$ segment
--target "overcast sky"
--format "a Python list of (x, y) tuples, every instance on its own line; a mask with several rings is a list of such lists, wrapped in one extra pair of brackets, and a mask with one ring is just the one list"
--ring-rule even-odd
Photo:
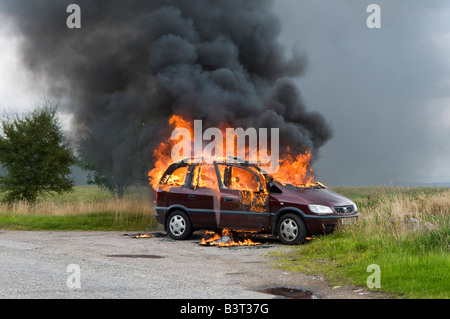
[(39, 85), (34, 84), (30, 73), (26, 70), (21, 63), (17, 48), (19, 40), (16, 35), (12, 32), (12, 27), (10, 21), (0, 11), (0, 19), (2, 27), (0, 29), (0, 112), (9, 110), (11, 108), (15, 108), (19, 109), (32, 106), (36, 101), (42, 98), (46, 94), (40, 91)]
[[(334, 186), (384, 185), (417, 183), (450, 182), (450, 1), (413, 1), (309, 0), (276, 0), (273, 8), (281, 19), (282, 27), (281, 42), (286, 46), (287, 54), (295, 47), (308, 56), (309, 66), (305, 75), (297, 80), (303, 98), (309, 109), (319, 111), (333, 125), (334, 137), (321, 150), (321, 156), (315, 166), (318, 179), (326, 184)], [(7, 20), (0, 16), (2, 23), (0, 30), (0, 111), (13, 107), (18, 109), (31, 106), (46, 96), (45, 91), (21, 65), (16, 48), (18, 40), (12, 32)], [(377, 3), (381, 9), (381, 29), (369, 29), (366, 24), (367, 14), (366, 9), (370, 3)]]
[[(339, 1), (283, 0), (275, 2), (275, 8), (282, 21), (283, 31), (281, 41), (289, 48), (295, 45), (309, 57), (309, 69), (306, 75), (297, 81), (305, 101), (310, 108), (319, 110), (332, 124), (335, 136), (322, 150), (321, 157), (315, 166), (319, 179), (331, 185), (403, 184), (429, 182), (450, 182), (450, 1)], [(381, 29), (369, 29), (366, 24), (367, 14), (366, 9), (370, 3), (377, 3), (381, 9)]]

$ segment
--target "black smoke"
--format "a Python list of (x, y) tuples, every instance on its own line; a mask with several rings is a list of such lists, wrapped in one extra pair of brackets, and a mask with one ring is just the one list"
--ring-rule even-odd
[[(272, 0), (192, 0), (178, 1), (134, 0), (130, 1), (114, 0), (42, 0), (36, 1), (14, 0), (1, 0), (0, 9), (11, 17), (23, 39), (21, 45), (22, 58), (28, 68), (49, 87), (52, 96), (68, 101), (64, 107), (74, 116), (72, 138), (100, 172), (126, 185), (146, 178), (146, 172), (150, 169), (152, 152), (161, 140), (166, 140), (170, 135), (167, 121), (173, 113), (196, 119), (202, 119), (204, 128), (226, 122), (235, 127), (278, 127), (280, 131), (280, 150), (284, 151), (288, 145), (294, 155), (310, 149), (315, 159), (319, 149), (332, 137), (331, 128), (320, 113), (308, 111), (292, 78), (302, 75), (307, 65), (305, 56), (295, 51), (288, 58), (278, 39), (280, 32), (280, 20), (272, 13)], [(81, 7), (81, 29), (68, 29), (66, 7), (75, 2)]]

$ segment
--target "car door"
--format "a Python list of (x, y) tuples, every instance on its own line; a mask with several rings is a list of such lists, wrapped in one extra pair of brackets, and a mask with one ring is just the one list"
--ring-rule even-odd
[(219, 191), (216, 173), (214, 165), (200, 164), (192, 164), (189, 169), (189, 172), (183, 192), (184, 199), (183, 204), (187, 209), (188, 214), (194, 227), (198, 227), (213, 228), (218, 226), (218, 217), (220, 212)]
[(188, 172), (188, 165), (184, 163), (180, 163), (178, 164), (172, 164), (167, 170), (164, 174), (159, 185), (158, 192), (158, 205), (163, 208), (166, 209), (174, 205), (184, 205), (186, 198), (184, 187), (186, 179)]
[(263, 185), (259, 176), (256, 172), (249, 168), (228, 164), (217, 164), (217, 169), (219, 177), (220, 199), (220, 227), (227, 228), (247, 230), (261, 230), (270, 227), (269, 214), (269, 196)]

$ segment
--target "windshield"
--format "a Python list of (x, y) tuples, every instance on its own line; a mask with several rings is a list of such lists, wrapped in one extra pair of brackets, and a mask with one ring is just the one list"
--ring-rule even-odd
[(323, 184), (319, 182), (312, 182), (307, 184), (303, 184), (295, 185), (291, 183), (278, 180), (275, 179), (272, 175), (266, 174), (265, 173), (265, 177), (270, 189), (270, 186), (274, 183), (278, 183), (285, 187), (289, 189), (299, 190), (300, 189), (326, 189), (327, 187)]
[(295, 190), (304, 189), (313, 189), (311, 188), (318, 189), (326, 189), (327, 187), (321, 183), (319, 182), (315, 182), (307, 184), (299, 185), (293, 185), (289, 183), (285, 183), (279, 182), (281, 184), (285, 187), (289, 189), (297, 189)]

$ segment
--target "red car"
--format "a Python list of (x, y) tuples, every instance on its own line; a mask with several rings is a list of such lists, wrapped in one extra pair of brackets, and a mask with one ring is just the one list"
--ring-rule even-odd
[(216, 162), (210, 164), (180, 161), (169, 166), (161, 179), (157, 192), (156, 207), (156, 218), (172, 238), (181, 240), (189, 238), (195, 229), (219, 230), (225, 228), (271, 234), (278, 237), (283, 244), (297, 244), (303, 242), (307, 236), (332, 232), (337, 224), (354, 221), (359, 215), (356, 205), (349, 199), (328, 189), (319, 183), (309, 187), (298, 187), (288, 184), (283, 184), (266, 175), (255, 164)]

